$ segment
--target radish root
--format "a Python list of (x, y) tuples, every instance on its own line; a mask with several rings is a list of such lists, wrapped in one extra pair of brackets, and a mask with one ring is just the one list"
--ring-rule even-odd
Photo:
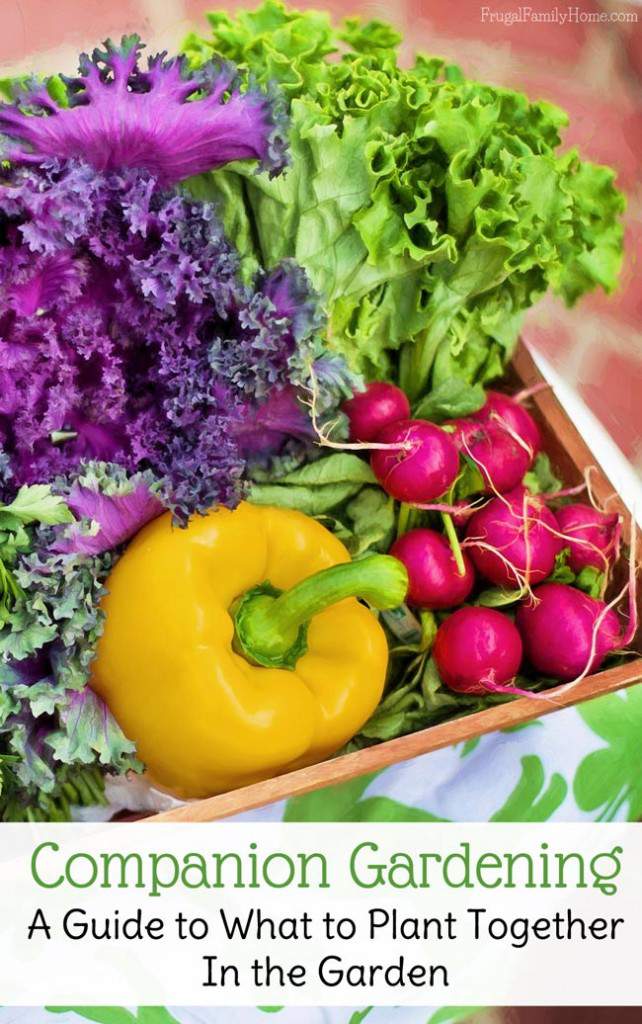
[(552, 389), (552, 384), (546, 381), (542, 381), (523, 389), (511, 397), (517, 404), (523, 404), (528, 399), (542, 391)]
[(320, 425), (318, 419), (318, 399), (319, 389), (314, 369), (311, 363), (309, 370), (311, 383), (310, 387), (306, 389), (310, 394), (310, 399), (303, 399), (303, 404), (309, 408), (312, 426), (316, 436), (316, 444), (322, 447), (327, 447), (335, 450), (352, 451), (384, 450), (391, 451), (412, 451), (413, 445), (410, 439), (397, 443), (353, 442), (341, 442), (333, 441), (329, 435), (336, 424), (337, 420), (332, 421), (326, 428), (326, 432)]
[(637, 543), (637, 531), (635, 518), (631, 516), (631, 535), (628, 565), (628, 580), (620, 591), (604, 608), (596, 619), (593, 626), (590, 649), (586, 664), (581, 674), (563, 686), (561, 692), (565, 693), (575, 687), (589, 675), (597, 650), (597, 642), (600, 628), (608, 612), (617, 606), (624, 597), (628, 595), (628, 613), (629, 623), (621, 638), (621, 648), (626, 648), (631, 642), (637, 632), (638, 626), (637, 597), (637, 573), (638, 569), (636, 553)]

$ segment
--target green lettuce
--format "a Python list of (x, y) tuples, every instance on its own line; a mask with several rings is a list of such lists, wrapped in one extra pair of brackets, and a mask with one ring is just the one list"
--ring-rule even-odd
[(290, 100), (292, 167), (276, 180), (238, 164), (192, 183), (199, 195), (216, 199), (226, 227), (241, 251), (245, 271), (291, 256), (304, 266), (328, 308), (330, 346), (345, 355), (354, 369), (369, 376), (397, 377), (414, 399), (453, 378), (482, 384), (500, 375), (515, 345), (524, 312), (550, 287), (570, 304), (598, 284), (608, 292), (615, 286), (621, 260), (623, 198), (613, 185), (613, 171), (581, 161), (575, 152), (558, 153), (566, 115), (552, 104), (530, 101), (519, 93), (467, 80), (456, 66), (419, 55), (410, 69), (398, 64), (399, 35), (387, 24), (349, 19), (336, 31), (325, 13), (296, 11), (269, 0), (255, 11), (210, 14), (211, 38), (190, 35), (183, 46), (195, 66), (217, 53), (238, 63), (263, 85), (276, 80)]

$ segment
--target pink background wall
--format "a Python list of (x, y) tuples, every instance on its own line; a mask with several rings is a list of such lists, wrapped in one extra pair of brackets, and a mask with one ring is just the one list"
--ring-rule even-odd
[[(388, 4), (362, 0), (320, 0), (315, 5), (299, 0), (298, 6), (328, 7), (338, 16), (354, 13), (393, 20), (405, 33), (407, 52), (420, 48), (455, 60), (474, 76), (524, 89), (530, 96), (559, 102), (572, 116), (566, 142), (578, 146), (585, 156), (617, 167), (620, 185), (628, 194), (626, 264), (619, 293), (610, 300), (594, 295), (570, 312), (548, 299), (530, 315), (525, 334), (578, 390), (634, 464), (642, 471), (642, 281), (639, 274), (642, 238), (642, 4), (585, 0), (558, 0), (559, 11), (572, 13), (573, 21), (566, 25), (529, 22), (510, 25), (483, 16), (484, 3), (471, 0), (392, 0)], [(234, 0), (0, 0), (0, 63), (4, 73), (15, 70), (73, 70), (78, 49), (90, 48), (106, 36), (138, 31), (153, 48), (174, 49), (190, 26), (206, 27), (204, 12), (215, 7), (238, 8)], [(494, 15), (519, 11), (521, 0), (488, 0), (487, 9)], [(556, 7), (555, 0), (527, 0), (532, 11), (549, 14)]]

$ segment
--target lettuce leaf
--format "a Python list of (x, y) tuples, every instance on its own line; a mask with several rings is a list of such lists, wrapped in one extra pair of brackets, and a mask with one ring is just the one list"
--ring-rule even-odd
[(501, 374), (516, 342), (524, 312), (550, 287), (571, 304), (597, 285), (608, 292), (615, 286), (621, 260), (623, 198), (613, 185), (613, 171), (580, 161), (575, 152), (558, 153), (566, 115), (552, 104), (530, 101), (519, 93), (467, 80), (458, 68), (420, 54), (410, 69), (399, 68), (399, 35), (383, 22), (351, 19), (334, 31), (326, 14), (296, 11), (269, 0), (255, 11), (210, 15), (211, 38), (192, 35), (183, 44), (192, 64), (200, 65), (216, 51), (248, 69), (261, 85), (275, 79), (290, 99), (292, 167), (275, 181), (237, 164), (198, 181), (199, 194), (217, 199), (226, 228), (238, 239), (244, 264), (249, 268), (257, 261), (267, 266), (289, 256), (304, 266), (329, 311), (329, 344), (346, 357), (354, 369), (368, 376), (396, 376), (414, 399), (452, 378), (482, 384)]

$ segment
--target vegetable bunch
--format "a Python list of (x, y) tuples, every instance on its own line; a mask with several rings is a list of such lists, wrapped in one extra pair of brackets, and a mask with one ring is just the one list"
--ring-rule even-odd
[[(354, 744), (370, 743), (594, 668), (627, 638), (612, 610), (600, 604), (619, 542), (619, 520), (539, 493), (559, 491), (524, 403), (483, 387), (505, 370), (525, 311), (549, 287), (571, 304), (592, 287), (613, 288), (621, 259), (621, 198), (610, 171), (558, 150), (566, 115), (552, 106), (467, 79), (457, 67), (420, 55), (409, 69), (399, 66), (399, 35), (385, 23), (348, 20), (336, 31), (325, 13), (293, 11), (269, 0), (254, 12), (211, 15), (211, 39), (190, 36), (180, 59), (143, 58), (136, 36), (81, 57), (77, 77), (14, 83), (11, 101), (0, 105), (0, 583), (0, 818), (65, 818), (73, 805), (100, 803), (103, 774), (142, 768), (133, 745), (87, 682), (104, 619), (100, 606), (110, 570), (138, 529), (170, 508), (177, 526), (221, 503), (232, 508), (240, 501), (299, 509), (328, 525), (356, 556), (389, 549), (408, 567), (409, 604), (382, 614), (394, 655), (386, 696)], [(584, 624), (582, 653), (562, 666), (538, 662), (537, 636), (551, 628), (546, 611), (563, 599)], [(505, 656), (502, 665), (446, 664), (459, 635), (494, 629)], [(513, 624), (511, 606), (541, 591), (538, 605), (523, 604)], [(315, 443), (351, 449), (321, 455)]]
[[(482, 405), (467, 416), (445, 419), (448, 410), (433, 399), (433, 415), (440, 423), (409, 416), (409, 398), (392, 382), (372, 382), (345, 403), (352, 445), (360, 454), (332, 454), (314, 466), (314, 476), (301, 470), (266, 488), (262, 483), (253, 488), (252, 501), (301, 505), (331, 523), (355, 554), (386, 550), (404, 564), (410, 581), (405, 606), (382, 615), (389, 631), (392, 658), (386, 695), (351, 747), (390, 738), (516, 695), (535, 697), (558, 682), (573, 684), (601, 668), (606, 658), (623, 657), (637, 630), (634, 546), (631, 551), (629, 583), (619, 592), (613, 590), (612, 572), (620, 554), (622, 516), (595, 505), (588, 478), (583, 484), (564, 489), (551, 470), (537, 423), (527, 409), (531, 390), (513, 397), (502, 392), (488, 391)], [(348, 495), (337, 487), (338, 479), (355, 481)], [(628, 595), (628, 621), (615, 610)], [(585, 490), (589, 501), (576, 499)], [(362, 458), (369, 453), (370, 471)]]

